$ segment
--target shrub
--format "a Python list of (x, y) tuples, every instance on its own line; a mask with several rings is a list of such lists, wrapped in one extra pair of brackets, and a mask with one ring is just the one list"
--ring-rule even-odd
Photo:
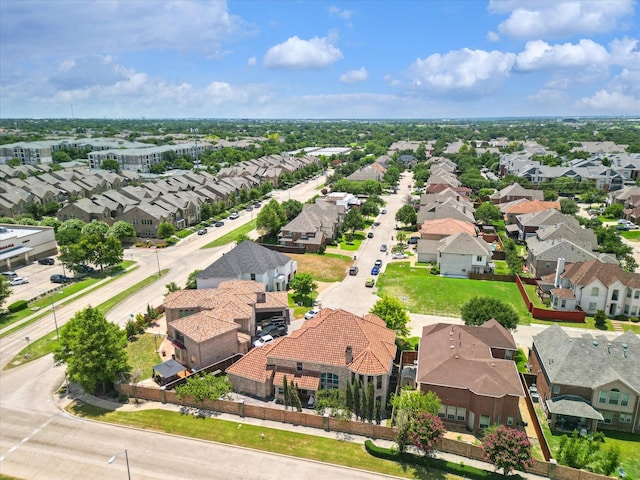
[(440, 275), (440, 270), (439, 266), (436, 265), (432, 267), (431, 266), (430, 273), (433, 275)]
[(130, 319), (126, 322), (125, 327), (125, 331), (128, 339), (129, 339), (135, 336), (138, 332), (138, 327), (135, 321)]
[(640, 320), (638, 317), (632, 317), (631, 316), (630, 321), (634, 323), (638, 323)]
[(17, 312), (26, 309), (28, 306), (28, 302), (25, 300), (18, 300), (7, 307), (10, 313), (11, 312)]

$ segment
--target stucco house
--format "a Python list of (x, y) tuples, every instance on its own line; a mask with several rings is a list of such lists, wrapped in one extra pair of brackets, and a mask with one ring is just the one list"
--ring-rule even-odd
[(197, 288), (202, 289), (216, 288), (223, 281), (236, 279), (241, 280), (250, 280), (260, 282), (265, 285), (267, 292), (280, 291), (286, 291), (287, 286), (297, 271), (297, 263), (287, 256), (279, 252), (269, 249), (246, 239), (203, 270), (196, 276)]
[(520, 420), (518, 406), (520, 397), (524, 397), (524, 391), (513, 359), (517, 348), (512, 335), (496, 321), (492, 319), (480, 326), (469, 326), (441, 323), (424, 326), (419, 348), (416, 380), (418, 389), (425, 392), (433, 391), (441, 400), (440, 416), (447, 422), (467, 427), (470, 431), (478, 431), (495, 424), (503, 424), (515, 427)]
[(529, 358), (532, 373), (536, 375), (536, 387), (552, 430), (571, 431), (575, 429), (593, 431), (599, 428), (636, 432), (640, 430), (640, 338), (630, 330), (613, 338), (609, 336), (585, 334), (570, 336), (566, 330), (556, 324), (533, 337)]
[(302, 327), (288, 336), (277, 339), (273, 344), (253, 349), (228, 369), (227, 373), (235, 391), (267, 399), (274, 397), (281, 401), (283, 397), (283, 379), (292, 380), (298, 385), (300, 397), (303, 403), (320, 389), (346, 389), (347, 383), (358, 381), (365, 388), (373, 382), (376, 400), (383, 409), (389, 393), (389, 382), (396, 353), (395, 332), (386, 327), (385, 322), (378, 317), (370, 314), (361, 317), (343, 310), (323, 309), (315, 318), (305, 321)]
[(437, 262), (441, 276), (468, 277), (470, 273), (490, 273), (494, 270), (494, 266), (491, 262), (492, 252), (491, 246), (480, 237), (473, 236), (465, 232), (461, 232), (443, 238), (439, 240), (418, 240), (417, 249), (418, 262)]
[(317, 252), (321, 246), (335, 239), (339, 228), (341, 227), (346, 209), (343, 205), (328, 202), (323, 199), (319, 199), (313, 204), (305, 204), (301, 212), (297, 216), (281, 229), (279, 236), (279, 241), (282, 246), (287, 246), (304, 247), (306, 252)]

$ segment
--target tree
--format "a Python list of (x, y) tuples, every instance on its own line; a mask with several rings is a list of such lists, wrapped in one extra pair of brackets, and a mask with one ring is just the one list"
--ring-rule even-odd
[(352, 232), (363, 229), (365, 225), (364, 219), (361, 213), (355, 208), (351, 208), (344, 217), (343, 226), (345, 230), (349, 230)]
[(180, 290), (180, 288), (175, 282), (171, 282), (165, 285), (167, 292), (165, 295), (167, 295), (170, 293), (172, 293)]
[(82, 235), (82, 229), (85, 224), (82, 220), (76, 219), (70, 219), (65, 221), (60, 225), (55, 234), (56, 240), (59, 245), (67, 245), (77, 243)]
[(294, 199), (283, 201), (281, 205), (284, 211), (286, 220), (290, 221), (297, 217), (301, 212), (303, 208), (303, 203)]
[(408, 225), (414, 225), (417, 221), (417, 214), (415, 209), (411, 204), (406, 204), (397, 211), (395, 216), (395, 220), (403, 224)]
[(109, 225), (101, 221), (96, 220), (85, 224), (82, 228), (81, 232), (83, 236), (90, 235), (96, 235), (102, 237), (106, 235), (109, 229)]
[(176, 387), (175, 391), (179, 399), (183, 398), (187, 395), (193, 396), (196, 402), (200, 403), (206, 399), (215, 400), (227, 397), (233, 390), (232, 386), (226, 376), (218, 377), (208, 372), (203, 374), (195, 375), (188, 377), (186, 383)]
[(202, 270), (195, 270), (189, 274), (185, 287), (187, 289), (196, 289), (197, 287), (197, 280), (196, 278)]
[(291, 401), (288, 382), (286, 374), (285, 374), (283, 378), (283, 399), (285, 408), (287, 411), (289, 404), (290, 406)]
[(157, 230), (157, 234), (159, 238), (165, 239), (170, 237), (176, 233), (176, 229), (174, 225), (172, 223), (166, 222), (162, 222), (158, 225)]
[(623, 204), (615, 203), (605, 208), (604, 213), (605, 216), (612, 218), (618, 219), (623, 217), (624, 213), (624, 208)]
[(523, 470), (532, 463), (531, 448), (531, 444), (528, 439), (526, 432), (500, 425), (496, 428), (488, 429), (483, 439), (482, 447), (484, 459), (491, 463), (498, 469), (502, 469), (505, 476), (515, 469)]
[(378, 205), (374, 202), (370, 200), (366, 200), (362, 205), (361, 204), (360, 211), (363, 216), (374, 216), (378, 214), (379, 210)]
[(10, 295), (12, 291), (11, 288), (9, 280), (4, 277), (5, 276), (0, 276), (0, 308), (2, 307), (6, 300)]
[(561, 198), (560, 201), (561, 212), (565, 214), (569, 214), (572, 215), (578, 212), (579, 209), (577, 204), (574, 200), (567, 198)]
[(378, 300), (370, 311), (372, 313), (378, 316), (385, 321), (387, 327), (395, 331), (398, 335), (405, 336), (409, 334), (409, 330), (407, 326), (410, 319), (407, 313), (406, 308), (400, 300), (394, 297), (383, 296), (380, 300)]
[(438, 416), (428, 412), (423, 412), (411, 419), (408, 431), (408, 439), (412, 444), (426, 455), (429, 456), (433, 448), (444, 435), (446, 431), (443, 421)]
[(120, 165), (118, 161), (119, 160), (111, 159), (106, 159), (101, 161), (101, 167), (105, 170), (113, 171), (114, 172), (118, 173), (120, 169)]
[(604, 311), (605, 310), (597, 310), (594, 315), (594, 319), (595, 325), (598, 328), (606, 328), (606, 315)]
[(267, 236), (274, 236), (278, 234), (280, 230), (286, 223), (286, 218), (284, 210), (277, 200), (273, 199), (263, 207), (256, 217), (256, 226), (264, 231)]
[(474, 297), (465, 304), (461, 310), (461, 317), (464, 321), (466, 325), (474, 325), (478, 326), (493, 318), (497, 320), (502, 326), (508, 330), (514, 330), (518, 324), (518, 314), (514, 307), (496, 298), (487, 296), (483, 297)]
[(503, 216), (500, 210), (497, 206), (490, 202), (484, 202), (476, 209), (475, 216), (476, 220), (480, 220), (486, 224), (492, 224), (502, 219)]
[(125, 347), (127, 343), (125, 332), (116, 325), (108, 321), (104, 315), (97, 309), (90, 306), (75, 314), (67, 324), (60, 330), (60, 342), (54, 353), (54, 360), (57, 365), (66, 364), (69, 380), (78, 383), (86, 391), (90, 393), (95, 392), (98, 386), (102, 386), (102, 393), (106, 392), (107, 387), (129, 371)]
[(290, 281), (289, 286), (295, 293), (297, 295), (304, 297), (310, 296), (312, 292), (316, 290), (318, 287), (317, 283), (313, 281), (313, 277), (307, 273), (299, 273)]
[(136, 237), (136, 232), (132, 225), (128, 222), (120, 220), (115, 222), (108, 230), (106, 234), (108, 236), (112, 236), (116, 238), (121, 241), (126, 238), (131, 237)]
[(239, 233), (235, 238), (236, 243), (239, 244), (245, 241), (254, 241), (245, 233)]
[(404, 451), (405, 447), (409, 442), (409, 429), (411, 420), (415, 418), (422, 413), (430, 413), (434, 415), (438, 413), (441, 404), (440, 400), (436, 394), (430, 391), (425, 394), (418, 390), (414, 390), (409, 387), (405, 387), (401, 390), (400, 395), (393, 395), (391, 402), (395, 411), (395, 423), (397, 427), (396, 441), (400, 451)]

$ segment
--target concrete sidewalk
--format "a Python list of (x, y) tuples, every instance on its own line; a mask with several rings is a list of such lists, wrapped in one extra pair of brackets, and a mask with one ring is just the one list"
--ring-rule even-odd
[[(364, 436), (348, 434), (309, 427), (247, 417), (242, 417), (230, 414), (203, 410), (195, 408), (166, 403), (155, 402), (142, 400), (139, 404), (129, 403), (123, 404), (94, 396), (86, 393), (77, 385), (71, 383), (68, 394), (55, 395), (54, 399), (60, 409), (64, 409), (71, 403), (76, 400), (108, 410), (127, 412), (158, 409), (177, 412), (186, 412), (193, 415), (202, 414), (220, 419), (238, 423), (239, 426), (243, 424), (316, 436), (355, 443), (364, 444), (367, 439), (372, 440), (376, 445), (386, 448), (391, 448), (396, 445), (394, 441), (378, 439), (370, 439)], [(456, 463), (463, 463), (483, 470), (494, 471), (494, 467), (488, 463), (453, 454), (435, 451), (433, 457)], [(532, 480), (541, 480), (545, 477), (523, 472), (516, 472), (524, 478)], [(455, 439), (460, 435), (455, 432), (447, 432), (447, 437)], [(408, 451), (415, 453), (419, 453), (411, 446)]]

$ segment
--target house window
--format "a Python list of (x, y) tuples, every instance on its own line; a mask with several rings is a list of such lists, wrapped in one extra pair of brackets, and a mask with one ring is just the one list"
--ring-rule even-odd
[(600, 391), (599, 394), (599, 398), (598, 402), (601, 403), (606, 403), (607, 399), (607, 392), (605, 391)]
[(381, 389), (382, 387), (382, 379), (383, 379), (382, 375), (378, 376), (377, 375), (376, 388), (377, 389)]
[(612, 293), (611, 301), (617, 301), (619, 296), (619, 290), (614, 290)]
[(599, 291), (598, 287), (592, 287), (591, 292), (591, 296), (598, 296), (599, 292)]
[(565, 308), (566, 306), (566, 301), (567, 300), (563, 299), (561, 301), (561, 308)]
[(339, 377), (337, 374), (329, 373), (321, 373), (320, 378), (320, 385), (321, 389), (329, 389), (338, 388), (339, 384)]
[(447, 420), (455, 420), (456, 412), (456, 407), (454, 406), (447, 406)]
[(488, 428), (490, 424), (490, 417), (487, 415), (480, 415), (479, 426), (480, 429)]
[(619, 401), (620, 394), (619, 391), (615, 390), (612, 390), (609, 394), (609, 399), (608, 403), (612, 405), (618, 405)]
[(640, 290), (635, 290), (634, 293), (634, 299), (639, 299), (640, 297)]
[(458, 407), (457, 410), (457, 420), (460, 421), (465, 421), (466, 415), (466, 409), (461, 407)]
[(627, 393), (623, 393), (621, 394), (621, 398), (620, 405), (623, 406), (628, 406), (629, 402), (629, 394)]
[(368, 375), (367, 380), (368, 385), (369, 383), (373, 383), (373, 378), (375, 377), (371, 376), (369, 376)]
[(446, 406), (441, 405), (439, 408), (438, 415), (441, 418), (445, 418), (446, 410)]
[(627, 289), (626, 292), (626, 296), (627, 298), (631, 298), (632, 289)]
[(256, 275), (255, 273), (251, 273), (250, 276), (250, 280), (255, 281), (256, 279)]
[(636, 316), (637, 311), (637, 307), (634, 306), (631, 310), (631, 314), (632, 316)]
[(505, 359), (509, 360), (513, 359), (513, 354), (515, 353), (511, 350), (505, 350)]
[(483, 258), (482, 256), (476, 256), (476, 261), (478, 262), (482, 262)]
[(625, 414), (621, 413), (620, 415), (619, 413), (619, 422), (622, 423), (631, 423), (632, 419), (632, 416), (629, 414)]
[(507, 419), (507, 425), (509, 426), (513, 425), (513, 417), (509, 416)]
[(554, 385), (553, 388), (553, 394), (559, 394), (560, 392), (560, 385)]
[(282, 387), (278, 387), (278, 394), (280, 395), (284, 395), (284, 388)]
[(625, 305), (623, 311), (624, 315), (628, 315), (629, 311), (629, 305)]
[(602, 412), (601, 412), (604, 418), (603, 422), (606, 424), (611, 424), (612, 422), (613, 415), (611, 411), (604, 411)]
[(301, 362), (297, 362), (296, 365), (296, 370), (298, 371), (302, 371), (303, 367), (302, 368), (302, 364)]
[(597, 306), (596, 302), (590, 302), (588, 306), (588, 311), (593, 311), (595, 310)]

